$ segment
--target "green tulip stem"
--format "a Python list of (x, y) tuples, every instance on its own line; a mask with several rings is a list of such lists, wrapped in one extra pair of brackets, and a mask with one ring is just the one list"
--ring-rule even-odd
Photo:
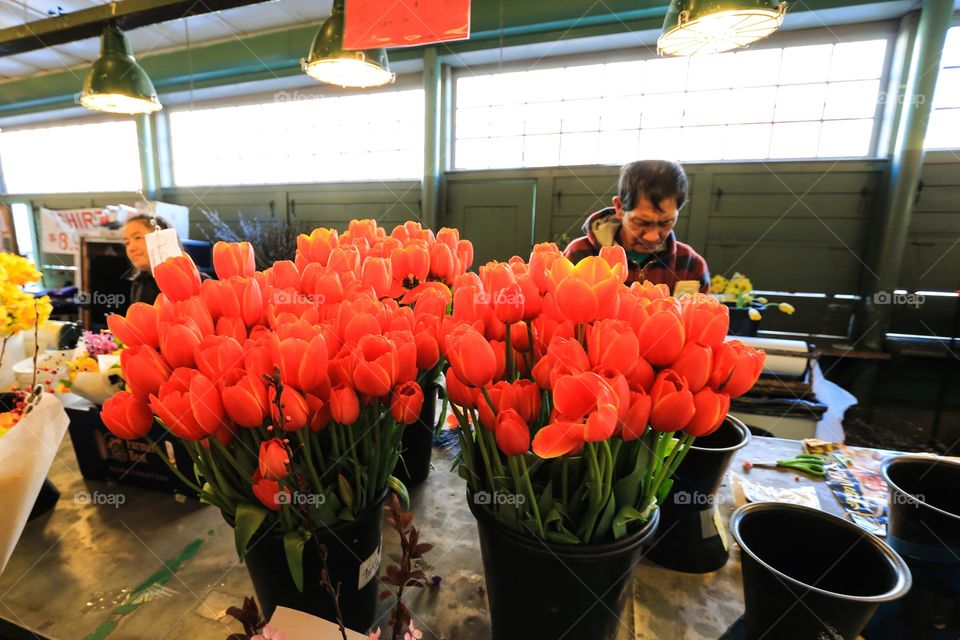
[[(498, 410), (490, 395), (489, 390), (483, 385), (480, 389), (490, 408), (492, 413), (496, 416)], [(495, 425), (489, 425), (490, 429)]]
[[(322, 489), (322, 485), (317, 474), (316, 469), (311, 456), (310, 435), (308, 428), (296, 432), (303, 447), (304, 455), (309, 474), (313, 489), (318, 495), (323, 493)], [(308, 430), (305, 436), (304, 430)]]
[(484, 428), (475, 421), (474, 424), (474, 441), (480, 453), (487, 475), (488, 484), (491, 492), (491, 496), (496, 493), (496, 487), (494, 481), (495, 477), (489, 456), (484, 443), (484, 437), (483, 432)]
[(586, 443), (587, 457), (590, 461), (593, 480), (593, 492), (592, 507), (598, 506), (602, 500), (602, 487), (601, 485), (603, 476), (601, 472), (599, 462), (597, 456), (595, 447), (593, 443)]
[(568, 505), (568, 464), (569, 460), (565, 455), (561, 460), (561, 487), (562, 505)]
[[(513, 494), (517, 496), (522, 495), (525, 490), (521, 477), (519, 467), (515, 456), (507, 456), (507, 463), (514, 485)], [(523, 512), (530, 510), (517, 499), (514, 503), (518, 523), (522, 522)]]
[[(539, 512), (539, 508), (535, 493), (530, 479), (530, 475), (524, 456), (518, 456), (519, 462), (522, 472), (522, 477), (526, 486), (527, 495), (531, 505), (539, 536), (544, 539), (545, 533), (541, 517)], [(513, 460), (516, 458), (512, 456), (508, 460)]]
[(185, 477), (175, 464), (171, 463), (165, 454), (149, 436), (145, 435), (144, 438), (150, 447), (174, 474), (189, 488), (205, 498), (212, 497), (201, 489), (196, 483), (191, 481)]

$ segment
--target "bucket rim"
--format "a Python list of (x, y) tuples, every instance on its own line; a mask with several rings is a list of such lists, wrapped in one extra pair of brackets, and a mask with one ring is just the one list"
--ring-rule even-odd
[(891, 479), (889, 473), (890, 467), (909, 464), (928, 464), (932, 467), (938, 464), (945, 464), (954, 468), (960, 473), (960, 463), (939, 456), (915, 455), (908, 455), (891, 456), (881, 463), (881, 473), (884, 480), (890, 487), (907, 498), (910, 502), (928, 509), (947, 518), (960, 521), (960, 513), (954, 513), (932, 505), (925, 501), (918, 498), (913, 494), (905, 490)]
[[(885, 542), (854, 524), (837, 516), (806, 506), (775, 502), (757, 502), (741, 506), (731, 515), (730, 526), (731, 532), (741, 550), (756, 562), (783, 581), (815, 593), (856, 603), (875, 604), (894, 601), (904, 596), (912, 587), (912, 575), (908, 566), (901, 556)], [(809, 585), (780, 571), (758, 556), (743, 540), (740, 530), (743, 521), (753, 513), (776, 510), (794, 511), (810, 517), (819, 518), (856, 533), (864, 538), (886, 559), (896, 576), (895, 583), (887, 592), (875, 595), (863, 596), (840, 593)]]
[(656, 507), (648, 521), (637, 531), (620, 540), (598, 544), (570, 544), (556, 543), (523, 534), (507, 527), (481, 506), (474, 504), (469, 489), (467, 489), (467, 500), (469, 508), (480, 525), (488, 527), (513, 544), (527, 548), (531, 553), (547, 557), (555, 557), (565, 560), (594, 560), (604, 556), (619, 555), (639, 547), (655, 535), (660, 519), (660, 508)]
[(739, 419), (729, 414), (725, 417), (724, 422), (728, 422), (743, 435), (741, 442), (731, 446), (722, 448), (702, 447), (698, 447), (695, 439), (693, 444), (689, 449), (705, 453), (711, 453), (722, 454), (734, 452), (748, 445), (752, 440), (752, 435), (748, 427)]

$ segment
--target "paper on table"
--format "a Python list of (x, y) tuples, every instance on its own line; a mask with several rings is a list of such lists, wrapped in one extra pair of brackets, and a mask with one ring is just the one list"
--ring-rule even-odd
[(0, 529), (0, 574), (5, 567), (19, 539), (69, 424), (69, 419), (57, 397), (44, 393), (36, 406), (0, 440), (0, 513), (4, 515)]
[(183, 252), (180, 246), (176, 230), (172, 229), (162, 229), (148, 234), (144, 236), (146, 243), (148, 255), (152, 272), (156, 266), (162, 263), (169, 258), (182, 255)]
[[(333, 623), (300, 611), (278, 606), (275, 610), (269, 625), (274, 629), (285, 632), (286, 640), (342, 640), (338, 625)], [(367, 636), (347, 629), (347, 636), (349, 640), (368, 640)]]
[(736, 507), (738, 507), (750, 502), (772, 501), (806, 506), (820, 510), (821, 506), (815, 488), (809, 485), (790, 488), (778, 488), (749, 481), (743, 478), (731, 470), (731, 489)]

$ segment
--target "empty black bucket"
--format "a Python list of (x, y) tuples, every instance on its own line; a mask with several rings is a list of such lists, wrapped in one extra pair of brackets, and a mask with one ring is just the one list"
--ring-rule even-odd
[(623, 617), (632, 570), (640, 560), (644, 544), (655, 534), (659, 519), (658, 510), (640, 530), (616, 542), (597, 545), (552, 544), (521, 534), (502, 525), (468, 495), (468, 504), (477, 520), (490, 614), (493, 640), (556, 640), (563, 638), (582, 640), (614, 640)]
[(436, 421), (437, 387), (431, 384), (424, 391), (425, 395), (420, 417), (417, 421), (404, 427), (401, 448), (401, 458), (394, 469), (394, 475), (404, 483), (407, 488), (411, 488), (423, 482), (429, 475)]
[(705, 437), (697, 439), (673, 476), (673, 487), (661, 507), (660, 527), (662, 531), (670, 531), (670, 535), (661, 537), (646, 554), (647, 558), (660, 565), (673, 570), (692, 573), (704, 573), (720, 569), (727, 562), (729, 555), (726, 539), (719, 529), (722, 525), (717, 508), (717, 491), (735, 453), (749, 443), (751, 438), (749, 429), (738, 419), (728, 416), (717, 430)]
[(960, 464), (940, 458), (912, 455), (895, 457), (885, 460), (881, 468), (889, 489), (888, 518), (888, 542), (906, 561), (913, 575), (913, 586), (906, 598), (882, 607), (865, 634), (872, 640), (903, 637), (954, 640), (960, 636), (960, 490)]
[(766, 502), (746, 505), (735, 512), (731, 520), (731, 530), (741, 550), (745, 606), (744, 626), (747, 639), (808, 640), (821, 638), (855, 640), (880, 604), (901, 598), (908, 592), (911, 582), (910, 571), (902, 558), (882, 541), (849, 522), (818, 510), (796, 505)]
[[(317, 527), (318, 541), (327, 547), (329, 572), (333, 583), (340, 583), (340, 608), (345, 627), (362, 632), (367, 631), (374, 620), (381, 585), (378, 578), (381, 554), (382, 511), (386, 494), (354, 520), (329, 528)], [(249, 544), (244, 560), (265, 618), (269, 620), (278, 605), (306, 612), (331, 621), (336, 620), (334, 607), (330, 596), (319, 583), (322, 566), (317, 546), (310, 540), (304, 548), (304, 587), (302, 593), (297, 589), (290, 574), (281, 536), (272, 531), (261, 530), (254, 535)]]

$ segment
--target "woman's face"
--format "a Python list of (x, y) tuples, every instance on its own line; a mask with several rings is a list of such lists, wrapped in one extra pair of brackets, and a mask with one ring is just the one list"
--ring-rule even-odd
[(135, 268), (142, 271), (149, 271), (150, 267), (149, 257), (147, 252), (145, 236), (153, 230), (142, 220), (135, 220), (126, 224), (124, 231), (124, 238), (127, 257)]

